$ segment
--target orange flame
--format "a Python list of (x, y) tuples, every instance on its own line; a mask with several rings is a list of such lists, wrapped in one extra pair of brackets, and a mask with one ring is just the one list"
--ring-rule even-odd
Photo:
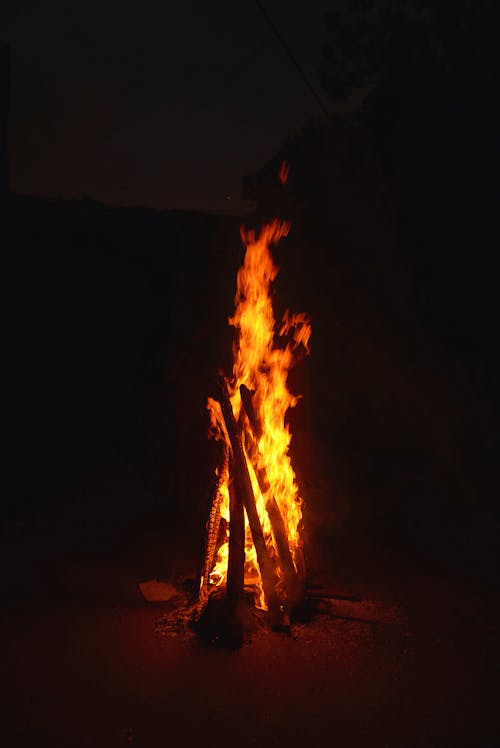
[(290, 171), (290, 165), (287, 161), (283, 161), (280, 166), (279, 173), (279, 178), (283, 186), (287, 183)]
[[(233, 376), (228, 386), (235, 417), (238, 421), (242, 405), (239, 388), (242, 384), (254, 391), (253, 406), (262, 427), (262, 434), (258, 442), (258, 469), (265, 469), (270, 487), (268, 493), (276, 500), (286, 527), (291, 554), (296, 565), (301, 546), (300, 533), (302, 514), (302, 504), (289, 454), (291, 435), (284, 418), (287, 410), (297, 404), (298, 398), (287, 389), (287, 376), (296, 359), (298, 347), (302, 346), (308, 353), (311, 328), (306, 314), (290, 314), (287, 310), (280, 324), (276, 322), (269, 290), (278, 273), (269, 247), (288, 234), (290, 224), (274, 220), (271, 224), (265, 225), (256, 239), (253, 231), (246, 233), (242, 228), (241, 235), (246, 248), (244, 262), (237, 275), (237, 292), (235, 298), (235, 313), (228, 323), (239, 332), (233, 347)], [(259, 516), (270, 554), (276, 557), (277, 552), (269, 518), (265, 507), (268, 496), (262, 496), (252, 463), (247, 456), (247, 462), (251, 478)], [(255, 551), (247, 521), (246, 523), (245, 562), (245, 578), (255, 580), (257, 606), (266, 608)], [(225, 583), (227, 572), (228, 546), (227, 539), (219, 551), (210, 579), (211, 583), (218, 586)], [(208, 405), (212, 425), (217, 438), (228, 440), (218, 402), (209, 399)], [(222, 486), (221, 515), (229, 522), (229, 491), (227, 481)]]

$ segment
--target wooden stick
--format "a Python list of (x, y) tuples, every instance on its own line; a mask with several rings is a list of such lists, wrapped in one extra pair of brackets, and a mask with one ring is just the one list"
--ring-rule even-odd
[(209, 580), (210, 574), (213, 568), (218, 547), (218, 543), (219, 529), (221, 520), (220, 511), (220, 507), (222, 495), (220, 490), (224, 480), (228, 477), (229, 461), (229, 448), (225, 443), (222, 447), (222, 464), (213, 485), (209, 516), (205, 526), (203, 552), (202, 561), (200, 570), (198, 603), (197, 608), (197, 615), (199, 616), (208, 601), (209, 595)]
[(254, 392), (249, 389), (246, 385), (242, 384), (240, 387), (240, 394), (243, 406), (248, 418), (255, 438), (258, 443), (262, 435), (262, 426), (253, 406), (253, 396)]
[(307, 590), (307, 597), (311, 599), (329, 599), (360, 603), (364, 600), (361, 596), (353, 595), (343, 594), (328, 590), (320, 589), (313, 589), (315, 588)]
[(230, 511), (228, 567), (227, 576), (227, 597), (229, 605), (235, 611), (243, 600), (244, 590), (245, 537), (244, 508), (240, 492), (236, 490), (232, 460), (230, 460), (229, 481)]
[(303, 594), (303, 589), (299, 582), (289, 546), (286, 527), (279, 507), (272, 493), (266, 470), (258, 465), (259, 461), (258, 434), (262, 434), (262, 427), (253, 407), (252, 392), (244, 385), (240, 385), (240, 392), (243, 405), (251, 427), (251, 433), (247, 433), (248, 454), (252, 462), (261, 492), (265, 500), (266, 511), (269, 517), (281, 567), (290, 608), (296, 605)]
[(308, 597), (320, 597), (343, 600), (354, 602), (362, 602), (363, 599), (362, 595), (353, 593), (339, 592), (328, 587), (321, 583), (316, 583), (310, 581), (307, 586), (307, 593)]
[(240, 493), (246, 511), (259, 566), (264, 591), (270, 613), (277, 624), (277, 618), (280, 612), (280, 603), (277, 592), (277, 576), (275, 564), (267, 549), (263, 532), (258, 515), (250, 477), (243, 448), (231, 404), (225, 379), (221, 376), (218, 380), (218, 395), (224, 420), (233, 452), (233, 467), (236, 484), (236, 490)]

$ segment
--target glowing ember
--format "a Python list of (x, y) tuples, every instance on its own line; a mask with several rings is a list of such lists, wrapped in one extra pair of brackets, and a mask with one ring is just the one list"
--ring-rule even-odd
[[(293, 564), (298, 577), (304, 577), (300, 535), (302, 504), (289, 454), (291, 435), (284, 418), (287, 410), (297, 404), (298, 397), (291, 394), (287, 387), (287, 376), (296, 359), (299, 347), (308, 352), (311, 329), (307, 315), (286, 313), (280, 322), (276, 322), (269, 290), (278, 272), (271, 255), (270, 246), (288, 234), (289, 224), (276, 220), (262, 228), (258, 238), (253, 232), (241, 233), (246, 249), (244, 263), (238, 272), (234, 315), (228, 322), (239, 331), (233, 349), (234, 360), (232, 378), (227, 383), (234, 415), (242, 430), (242, 439), (259, 517), (269, 554), (276, 561), (279, 579), (277, 592), (282, 600), (287, 594), (280, 542), (276, 537), (276, 522), (272, 523), (273, 514), (281, 514)], [(245, 518), (245, 581), (256, 588), (255, 602), (260, 608), (267, 608), (254, 545), (247, 518)], [(229, 529), (227, 536), (219, 550), (210, 577), (210, 587), (224, 585), (227, 578)], [(229, 523), (229, 472), (226, 464), (219, 472), (218, 490), (221, 516)], [(208, 407), (215, 436), (230, 445), (219, 402), (209, 398)], [(240, 389), (242, 385), (254, 393), (251, 399), (258, 427), (253, 430), (243, 408)], [(288, 165), (282, 165), (279, 176), (283, 184), (288, 176)]]

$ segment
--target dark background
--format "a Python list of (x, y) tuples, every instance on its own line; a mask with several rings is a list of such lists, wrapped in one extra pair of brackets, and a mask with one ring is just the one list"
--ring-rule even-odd
[[(160, 506), (198, 513), (209, 459), (203, 451), (205, 379), (228, 362), (230, 338), (225, 319), (231, 312), (235, 271), (243, 256), (237, 229), (241, 221), (256, 224), (276, 214), (293, 219), (292, 234), (276, 254), (283, 271), (277, 286), (276, 306), (307, 310), (313, 316), (313, 353), (296, 378), (308, 390), (301, 424), (319, 444), (301, 452), (321, 454), (320, 466), (305, 465), (304, 472), (326, 474), (327, 494), (317, 512), (331, 516), (330, 531), (357, 529), (439, 559), (449, 571), (494, 577), (497, 521), (496, 404), (498, 381), (496, 274), (498, 182), (498, 67), (493, 52), (497, 15), (490, 3), (444, 3), (437, 4), (341, 3), (322, 20), (320, 5), (284, 13), (279, 3), (267, 9), (295, 57), (292, 62), (255, 4), (231, 10), (224, 3), (175, 11), (155, 8), (138, 20), (131, 9), (88, 5), (69, 17), (66, 7), (7, 6), (3, 60), (3, 305), (5, 466), (4, 522), (42, 510), (104, 466), (135, 462), (154, 484)], [(254, 206), (242, 217), (189, 211), (199, 206), (211, 210), (229, 167), (241, 176), (254, 160), (254, 173), (245, 177), (238, 206)], [(246, 44), (255, 56), (237, 95), (221, 83)], [(229, 124), (215, 136), (210, 127), (212, 122), (247, 122), (245, 143)], [(283, 157), (293, 165), (289, 185), (283, 189), (275, 176)], [(130, 199), (143, 205), (183, 206), (184, 212), (122, 207)], [(160, 100), (171, 127), (158, 137)], [(117, 167), (115, 146), (124, 136), (128, 143)], [(193, 148), (190, 127), (197, 133), (201, 156)], [(318, 102), (292, 64), (298, 63)], [(168, 167), (174, 152), (182, 173)], [(281, 127), (283, 146), (271, 153)], [(221, 147), (215, 171), (206, 169)], [(258, 153), (269, 156), (264, 166), (258, 165)], [(193, 177), (193, 163), (204, 177)]]
[[(283, 139), (317, 109), (273, 36), (255, 3), (220, 0), (209, 4), (196, 0), (176, 4), (148, 1), (139, 12), (135, 3), (93, 0), (72, 7), (62, 0), (50, 0), (42, 7), (34, 0), (6, 0), (0, 12), (0, 37), (11, 45), (13, 85), (10, 120), (11, 183), (13, 191), (46, 196), (80, 197), (84, 194), (107, 203), (240, 214), (247, 206), (240, 198), (241, 175), (258, 169), (280, 145)], [(312, 0), (307, 9), (279, 0), (268, 7), (308, 72), (316, 80), (324, 28), (322, 13), (330, 6), (326, 0)]]
[[(231, 333), (228, 324), (242, 252), (239, 224), (258, 226), (275, 215), (292, 220), (292, 231), (274, 252), (280, 271), (273, 295), (277, 310), (307, 311), (313, 319), (312, 354), (291, 373), (291, 387), (305, 396), (290, 419), (294, 436), (292, 452), (306, 508), (307, 549), (312, 573), (335, 559), (336, 569), (357, 569), (358, 582), (374, 573), (374, 559), (387, 553), (392, 560), (384, 584), (406, 584), (405, 569), (456, 585), (458, 598), (491, 596), (498, 582), (498, 298), (496, 265), (499, 197), (498, 14), (495, 2), (358, 2), (265, 5), (293, 60), (255, 3), (197, 3), (127, 6), (120, 4), (9, 3), (1, 11), (1, 75), (2, 419), (4, 432), (1, 524), (5, 544), (4, 589), (21, 608), (45, 593), (52, 600), (50, 569), (112, 559), (138, 576), (161, 575), (174, 548), (194, 570), (205, 516), (214, 453), (206, 437), (205, 403), (212, 374), (230, 370)], [(471, 745), (476, 727), (472, 718), (463, 743), (436, 732), (404, 745)], [(285, 189), (276, 175), (283, 158), (292, 165)], [(471, 656), (481, 680), (490, 653)], [(134, 553), (153, 534), (147, 563)], [(486, 678), (481, 700), (488, 704), (496, 684)], [(463, 672), (463, 662), (450, 654), (450, 673)], [(38, 558), (50, 553), (51, 563), (37, 572)], [(489, 608), (488, 632), (493, 631), (496, 612)], [(421, 674), (413, 704), (427, 676)], [(425, 600), (425, 584), (414, 599)]]

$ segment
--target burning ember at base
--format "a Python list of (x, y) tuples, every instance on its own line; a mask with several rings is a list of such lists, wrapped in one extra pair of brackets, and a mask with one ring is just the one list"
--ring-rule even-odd
[[(297, 404), (298, 396), (290, 393), (287, 386), (288, 373), (301, 354), (308, 352), (311, 329), (307, 315), (286, 312), (280, 322), (275, 319), (270, 290), (278, 272), (271, 254), (271, 246), (288, 234), (289, 224), (276, 220), (262, 228), (259, 235), (242, 231), (242, 239), (246, 247), (244, 262), (238, 272), (234, 316), (228, 321), (237, 331), (233, 352), (233, 369), (231, 377), (220, 376), (208, 401), (212, 436), (219, 444), (221, 457), (216, 474), (199, 583), (198, 618), (202, 617), (212, 598), (223, 599), (224, 615), (238, 631), (241, 626), (241, 610), (245, 589), (253, 591), (255, 607), (267, 611), (272, 628), (289, 626), (289, 617), (303, 597), (305, 586), (305, 568), (301, 536), (302, 504), (289, 454), (291, 434), (285, 420), (287, 410)], [(288, 167), (280, 169), (280, 179), (286, 180)]]

